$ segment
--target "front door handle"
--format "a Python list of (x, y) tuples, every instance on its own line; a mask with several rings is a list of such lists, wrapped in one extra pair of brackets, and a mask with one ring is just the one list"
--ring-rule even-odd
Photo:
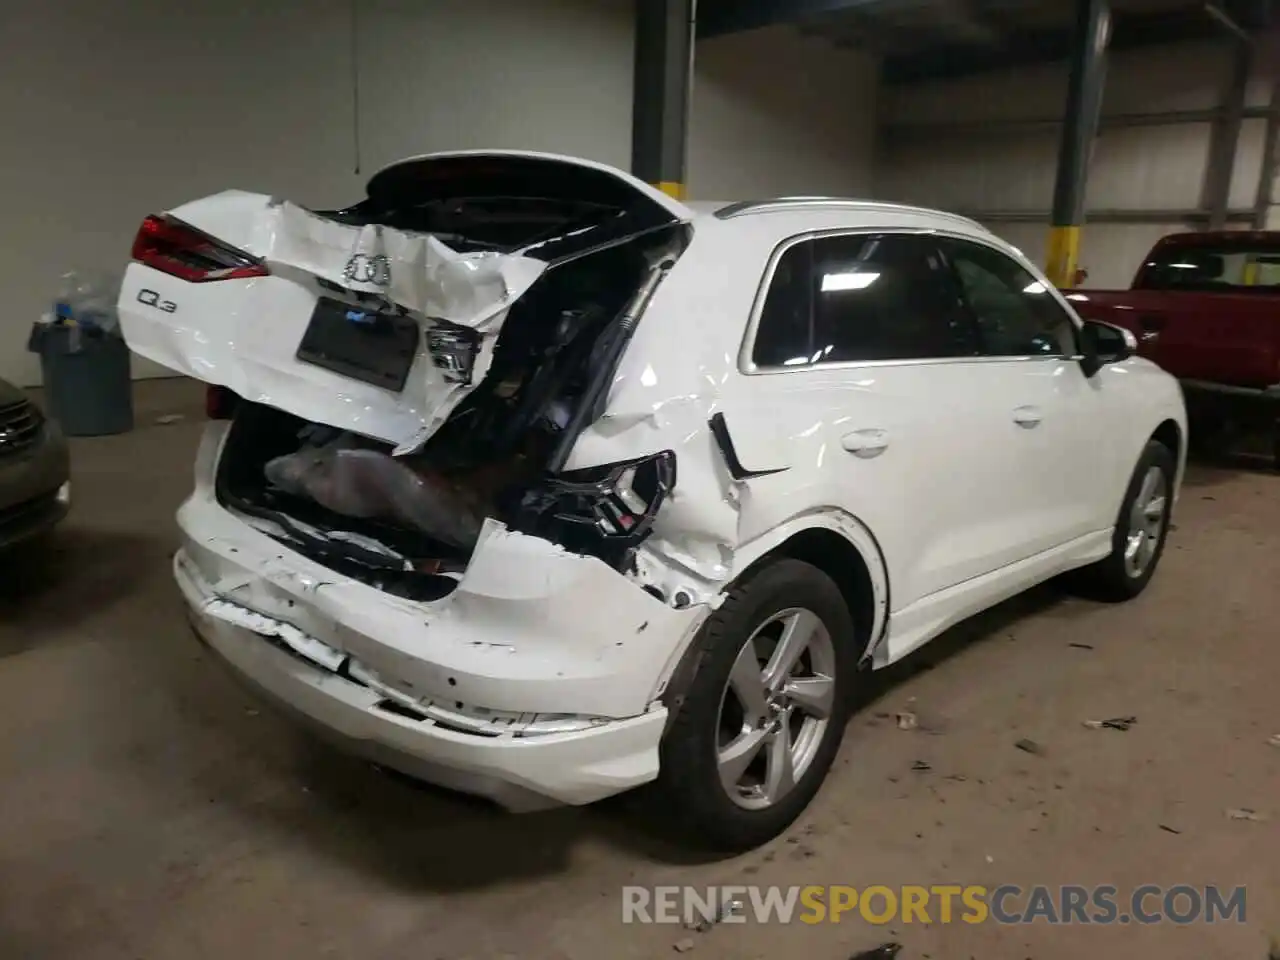
[(880, 455), (887, 448), (889, 440), (887, 431), (875, 428), (858, 430), (843, 436), (841, 442), (844, 449), (862, 459), (870, 459)]
[(1013, 418), (1015, 423), (1022, 427), (1029, 429), (1038, 426), (1042, 420), (1042, 414), (1038, 408), (1031, 406), (1022, 406), (1015, 409)]

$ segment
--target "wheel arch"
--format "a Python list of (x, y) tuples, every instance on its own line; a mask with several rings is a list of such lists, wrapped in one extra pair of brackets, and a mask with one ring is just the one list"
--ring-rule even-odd
[(890, 594), (887, 566), (881, 546), (872, 532), (861, 520), (839, 508), (827, 507), (805, 513), (776, 526), (767, 534), (740, 548), (736, 556), (731, 583), (737, 583), (774, 559), (788, 557), (809, 563), (827, 574), (839, 587), (865, 645), (859, 656), (866, 656), (880, 639), (887, 626)]
[(1174, 489), (1173, 494), (1176, 501), (1185, 470), (1187, 450), (1187, 440), (1184, 429), (1178, 422), (1171, 418), (1167, 418), (1157, 426), (1151, 435), (1150, 439), (1165, 445), (1173, 454), (1176, 472)]
[[(857, 653), (860, 662), (869, 657), (887, 631), (890, 589), (886, 562), (880, 545), (870, 530), (857, 518), (838, 508), (826, 508), (793, 518), (739, 549), (731, 578), (724, 586), (725, 591), (779, 558), (790, 558), (809, 563), (829, 576), (840, 590), (848, 606), (858, 637), (864, 639), (864, 648)], [(700, 646), (694, 633), (657, 696), (670, 711), (669, 728), (700, 665)]]

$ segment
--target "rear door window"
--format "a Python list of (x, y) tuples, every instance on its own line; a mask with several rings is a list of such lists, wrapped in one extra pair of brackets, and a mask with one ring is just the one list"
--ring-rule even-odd
[(976, 333), (945, 263), (932, 239), (923, 235), (853, 234), (810, 239), (793, 245), (780, 257), (764, 304), (753, 351), (753, 361), (761, 367), (802, 367), (825, 363), (922, 360), (974, 356), (978, 351)]

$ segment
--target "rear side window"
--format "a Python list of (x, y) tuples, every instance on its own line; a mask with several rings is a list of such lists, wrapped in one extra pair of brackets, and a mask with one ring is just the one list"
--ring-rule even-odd
[(967, 303), (976, 320), (983, 353), (990, 356), (1071, 356), (1076, 352), (1075, 327), (1070, 317), (1045, 286), (1014, 259), (988, 246), (961, 240), (944, 240), (944, 244)]
[(799, 367), (822, 363), (950, 358), (977, 354), (976, 334), (963, 310), (957, 289), (931, 238), (911, 235), (845, 235), (808, 240), (791, 246), (779, 260), (763, 308), (753, 352), (753, 362), (764, 367)]

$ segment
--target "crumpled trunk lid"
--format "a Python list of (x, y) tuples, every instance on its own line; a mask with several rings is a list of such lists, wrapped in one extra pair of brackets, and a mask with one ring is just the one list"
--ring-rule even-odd
[(392, 165), (371, 178), (366, 199), (346, 210), (322, 214), (265, 195), (232, 190), (183, 205), (168, 213), (168, 219), (260, 262), (267, 275), (196, 283), (136, 261), (127, 270), (118, 305), (124, 337), (134, 352), (174, 370), (301, 417), (384, 441), (403, 454), (419, 449), (484, 377), (510, 308), (552, 267), (642, 233), (690, 219), (687, 208), (621, 171), (585, 161), (528, 152), (434, 154)]

